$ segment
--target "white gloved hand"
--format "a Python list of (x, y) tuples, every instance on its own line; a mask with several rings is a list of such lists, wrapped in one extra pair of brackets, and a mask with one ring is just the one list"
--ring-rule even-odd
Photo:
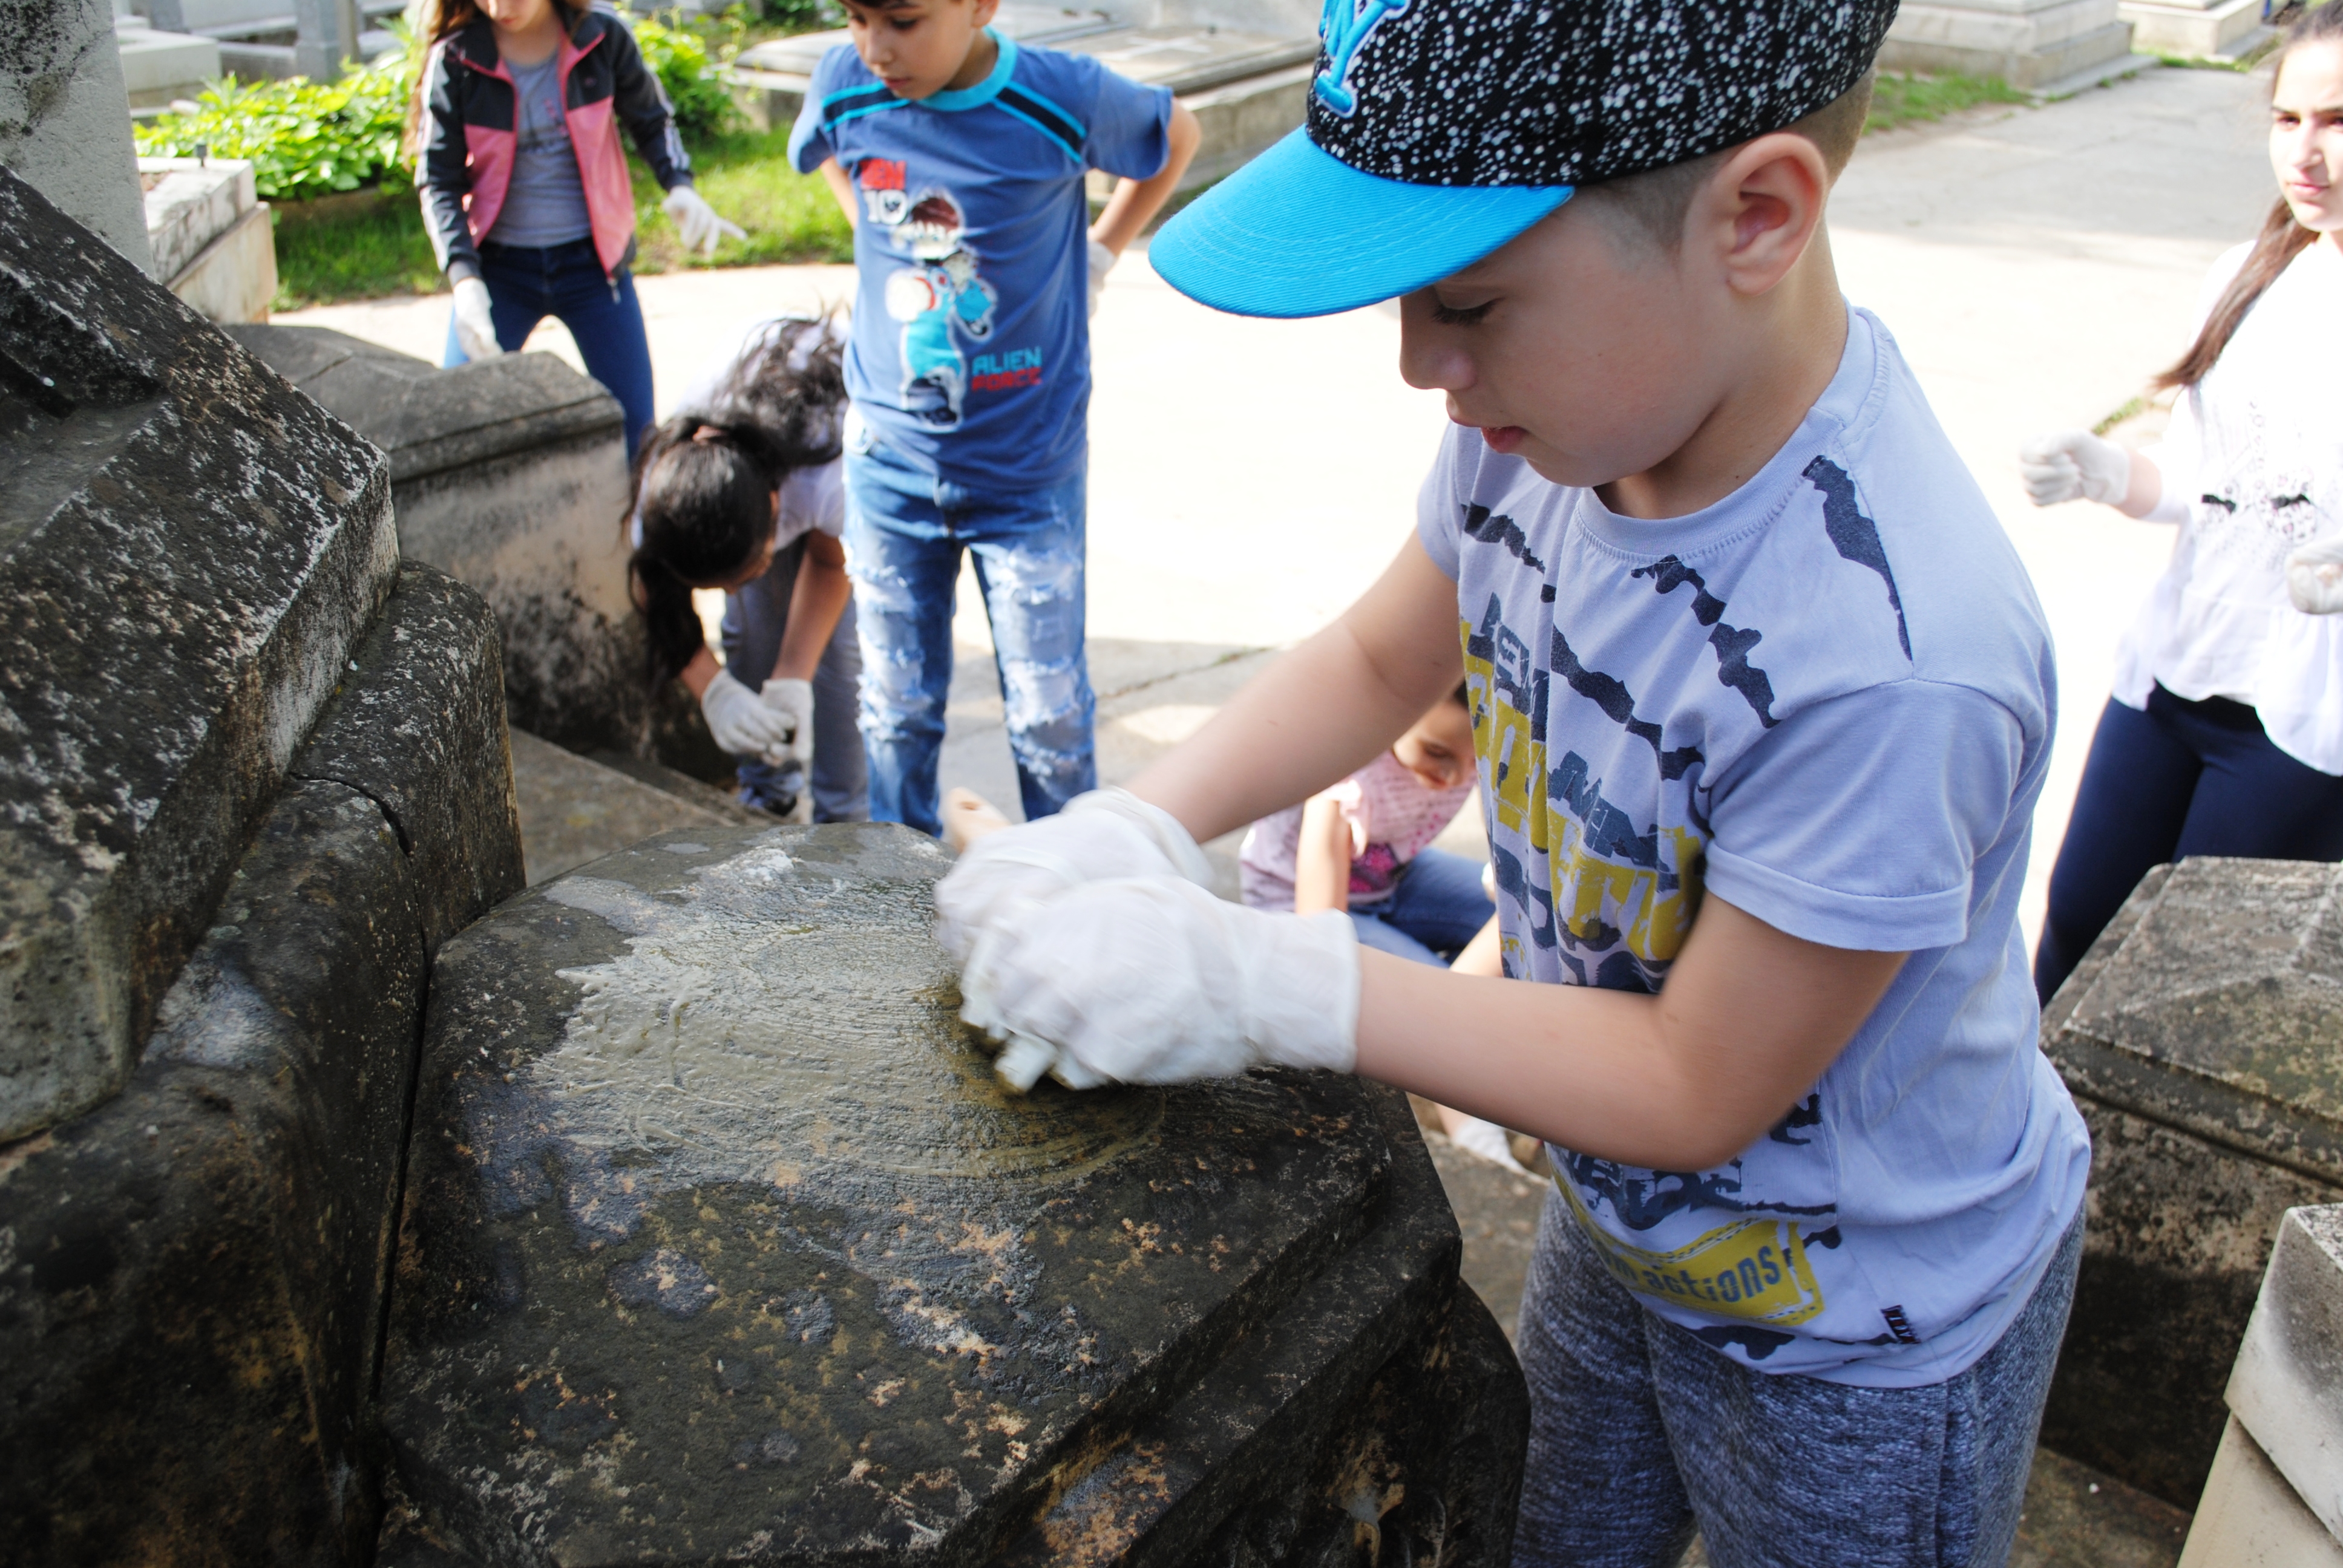
[(813, 696), (809, 680), (769, 677), (762, 685), (759, 699), (767, 708), (782, 716), (789, 729), (790, 739), (779, 751), (768, 750), (765, 760), (776, 768), (785, 768), (793, 763), (804, 767), (810, 758)]
[(1118, 254), (1093, 237), (1088, 244), (1088, 314), (1094, 317), (1101, 300), (1108, 275), (1119, 260)]
[(746, 239), (746, 230), (721, 216), (692, 186), (681, 184), (669, 190), (661, 204), (661, 210), (674, 221), (685, 248), (712, 256), (721, 236), (728, 235), (736, 239)]
[(1115, 878), (1152, 877), (1185, 878), (1202, 886), (1212, 879), (1210, 866), (1191, 836), (1170, 814), (1116, 787), (1084, 793), (1054, 816), (993, 832), (973, 843), (936, 889), (939, 941), (965, 966), (980, 937), (994, 930), (1012, 930), (1044, 900), (1084, 882)]
[(768, 758), (777, 750), (785, 750), (790, 739), (787, 717), (764, 704), (759, 697), (728, 672), (719, 670), (701, 694), (700, 706), (712, 738), (722, 750), (737, 757)]
[(2288, 556), (2286, 564), (2286, 578), (2289, 598), (2297, 608), (2306, 614), (2325, 615), (2343, 612), (2343, 536), (2336, 536), (2298, 548)]
[(1360, 971), (1355, 926), (1341, 910), (1304, 916), (1269, 913), (1230, 903), (1189, 880), (1159, 876), (1084, 882), (1043, 902), (1017, 922), (984, 932), (961, 974), (962, 1020), (1010, 1043), (996, 1069), (1021, 1090), (1046, 1070), (1073, 1089), (1110, 1082), (1162, 1084), (1234, 1075), (1263, 1063), (1348, 1071), (1355, 1068)]
[(2125, 448), (2084, 430), (2067, 430), (2038, 437), (2019, 449), (2019, 465), (2023, 482), (2035, 506), (2047, 507), (2081, 498), (2118, 507), (2129, 493), (2131, 457)]
[(499, 357), (504, 352), (497, 339), (489, 293), (484, 282), (475, 276), (458, 279), (453, 286), (455, 325), (458, 344), (469, 360), (478, 361)]

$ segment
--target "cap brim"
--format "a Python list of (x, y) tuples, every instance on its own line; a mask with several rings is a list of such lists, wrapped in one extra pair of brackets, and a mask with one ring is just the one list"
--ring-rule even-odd
[(1322, 316), (1349, 310), (1422, 288), (1475, 262), (1513, 238), (1569, 199), (1574, 187), (1442, 186), (1404, 183), (1357, 171), (1314, 146), (1304, 130), (1296, 130), (1175, 215), (1151, 240), (1148, 253), (1152, 268), (1177, 290), (1212, 307), (1236, 314), (1286, 318)]

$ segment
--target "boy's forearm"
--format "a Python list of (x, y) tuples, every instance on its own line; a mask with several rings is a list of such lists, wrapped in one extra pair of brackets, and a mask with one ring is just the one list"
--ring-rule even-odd
[(1131, 779), (1128, 789), (1172, 814), (1201, 843), (1303, 799), (1351, 774), (1385, 749), (1458, 678), (1463, 656), (1455, 630), (1454, 587), (1412, 537), (1390, 568), (1340, 619), (1279, 659), (1242, 690), (1197, 734)]
[(1719, 1165), (1756, 1140), (1813, 1088), (1893, 982), (1905, 955), (1830, 949), (1789, 936), (1710, 895), (1660, 994), (1471, 977), (1362, 950), (1357, 1064), (1359, 1072), (1584, 1153), (1653, 1169), (1693, 1171)]
[(844, 214), (850, 229), (857, 227), (859, 220), (858, 204), (854, 184), (835, 157), (824, 160), (817, 170), (830, 188), (834, 198)]
[(1192, 112), (1175, 101), (1168, 130), (1169, 154), (1162, 168), (1145, 180), (1121, 179), (1091, 232), (1091, 236), (1119, 256), (1144, 229), (1174, 194), (1201, 142), (1201, 128)]

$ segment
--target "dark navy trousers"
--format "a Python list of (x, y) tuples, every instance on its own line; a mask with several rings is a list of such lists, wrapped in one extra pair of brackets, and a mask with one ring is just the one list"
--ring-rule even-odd
[(2047, 915), (2034, 964), (2036, 990), (2046, 1004), (2148, 869), (2194, 855), (2324, 861), (2343, 860), (2343, 779), (2321, 772), (2288, 755), (2268, 739), (2253, 708), (2227, 699), (2184, 699), (2157, 685), (2144, 711), (2110, 700), (2100, 719), (2049, 885)]
[[(589, 375), (618, 401), (625, 416), (627, 452), (630, 464), (643, 434), (654, 419), (653, 377), (645, 326), (629, 269), (622, 266), (615, 275), (606, 275), (591, 238), (544, 248), (516, 246), (484, 241), (478, 247), (481, 278), (488, 286), (498, 344), (508, 353), (519, 351), (545, 316), (554, 316), (568, 329)], [(452, 309), (441, 364), (449, 368), (468, 363), (457, 335)]]

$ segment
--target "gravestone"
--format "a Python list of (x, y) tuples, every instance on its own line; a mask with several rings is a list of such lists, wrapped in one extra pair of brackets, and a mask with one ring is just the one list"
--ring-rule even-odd
[(0, 943), (16, 964), (0, 1046), (0, 1554), (14, 1563), (357, 1564), (367, 1561), (381, 1513), (375, 1374), (431, 952), (521, 880), (493, 620), (478, 595), (428, 568), (397, 561), (381, 455), (11, 175), (0, 171), (0, 564), (12, 615), (0, 634), (0, 849), (10, 867)]
[(1525, 1390), (1502, 1333), (1457, 1274), (1458, 1234), (1403, 1095), (1346, 1077), (1281, 1073), (1175, 1089), (1010, 1092), (958, 1018), (953, 970), (930, 935), (933, 880), (950, 863), (930, 840), (896, 826), (671, 831), (528, 891), (442, 949), (436, 966), (384, 1382), (385, 1422), (407, 1502), (384, 1539), (384, 1568), (451, 1563), (1503, 1563), (1527, 1427)]
[(0, 166), (13, 170), (58, 208), (142, 268), (149, 264), (129, 121), (127, 91), (116, 40), (110, 0), (10, 0), (0, 25)]
[(0, 1139), (28, 1133), (94, 1106), (126, 1082), (162, 992), (194, 944), (301, 739), (332, 694), (350, 648), (390, 590), (397, 562), (387, 477), (373, 448), (261, 366), (12, 174), (0, 173), (0, 598), (10, 608), (0, 639), (0, 803), (9, 825), (0, 886)]
[(2194, 859), (2150, 873), (2046, 1010), (2044, 1040), (2089, 1125), (2094, 1143), (2085, 1259), (2043, 1432), (2043, 1443), (2187, 1508), (2196, 1505), (2227, 1420), (2223, 1392), (2286, 1211), (2343, 1201), (2343, 869), (2308, 862)]
[(629, 488), (620, 406), (597, 384), (549, 353), (509, 355), (450, 369), (325, 328), (235, 327), (230, 335), (382, 449), (388, 456), (400, 550), (407, 558), (429, 562), (481, 591), (504, 628), (506, 694), (511, 725), (575, 751), (656, 755), (695, 778), (730, 779), (733, 766), (708, 736), (697, 708), (674, 682), (654, 697), (643, 679), (644, 628), (628, 593), (624, 517)]

